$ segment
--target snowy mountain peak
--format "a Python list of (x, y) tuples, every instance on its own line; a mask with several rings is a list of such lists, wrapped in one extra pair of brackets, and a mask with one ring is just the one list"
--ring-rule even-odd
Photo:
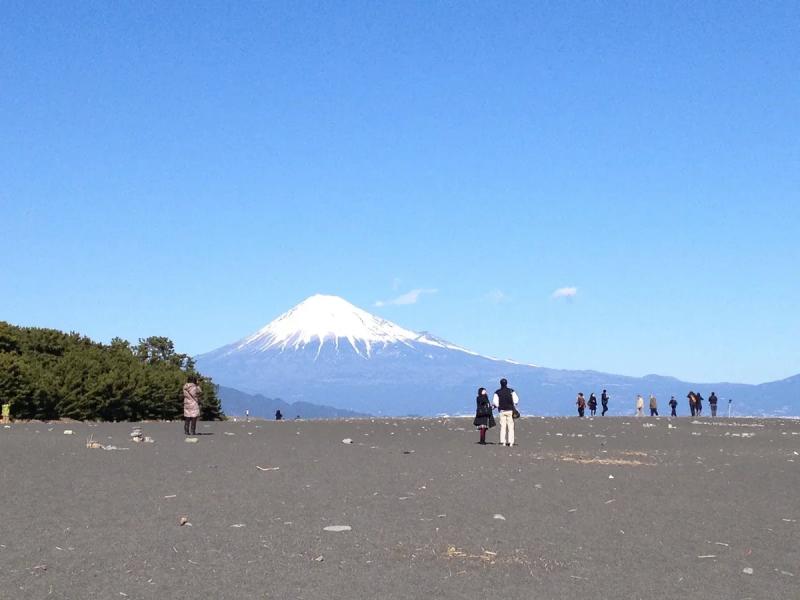
[(362, 310), (338, 296), (317, 294), (308, 298), (258, 331), (240, 341), (236, 346), (237, 350), (247, 349), (254, 351), (300, 349), (310, 344), (318, 344), (317, 354), (327, 342), (339, 348), (342, 343), (351, 346), (356, 353), (369, 358), (373, 347), (401, 343), (409, 346), (415, 343), (459, 350), (464, 350), (429, 335), (414, 332)]

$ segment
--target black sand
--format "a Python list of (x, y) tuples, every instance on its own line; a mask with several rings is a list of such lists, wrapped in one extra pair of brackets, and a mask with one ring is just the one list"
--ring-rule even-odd
[[(0, 598), (269, 598), (282, 599), (381, 598), (607, 598), (800, 599), (800, 421), (718, 420), (608, 418), (591, 420), (526, 418), (517, 424), (518, 447), (479, 446), (470, 419), (222, 423), (202, 424), (197, 444), (185, 443), (181, 423), (141, 425), (154, 444), (129, 442), (130, 424), (16, 424), (0, 433)], [(86, 449), (86, 437), (130, 450)], [(353, 531), (334, 533), (322, 530), (327, 525), (350, 525)], [(187, 516), (191, 525), (179, 526), (180, 516)]]

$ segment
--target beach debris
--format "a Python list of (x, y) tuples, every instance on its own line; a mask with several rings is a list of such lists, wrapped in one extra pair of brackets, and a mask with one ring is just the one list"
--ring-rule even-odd
[(192, 525), (189, 521), (189, 520), (188, 516), (181, 516), (179, 520), (179, 526), (192, 526)]
[(415, 451), (413, 450), (404, 450), (402, 453), (406, 455), (409, 455), (415, 453)]
[(324, 556), (322, 555), (320, 555), (313, 559), (313, 560), (317, 562), (323, 562), (324, 560)]
[(140, 443), (144, 441), (144, 438), (142, 432), (140, 428), (137, 428), (133, 429), (130, 435), (132, 441), (136, 443)]
[(256, 468), (261, 471), (275, 471), (280, 469), (280, 467), (263, 467), (256, 465)]
[(170, 499), (175, 498), (178, 496), (175, 494), (170, 494), (172, 495), (168, 495), (164, 496), (164, 499)]
[(347, 525), (332, 525), (324, 527), (324, 531), (333, 532), (343, 532), (352, 530), (351, 526)]
[(754, 572), (753, 568), (749, 567), (745, 567), (747, 568), (743, 568), (742, 572), (745, 574), (750, 575), (752, 575)]
[(74, 435), (74, 434), (73, 430), (69, 429), (65, 430), (64, 430), (63, 434), (66, 435)]
[(143, 441), (145, 442), (143, 443), (153, 443), (155, 442), (153, 438), (148, 436), (145, 436)]
[(223, 433), (225, 434), (223, 435), (232, 436), (237, 435), (233, 432), (229, 432), (227, 431)]
[(198, 438), (194, 437), (188, 437), (186, 438), (185, 439), (185, 443), (196, 443), (198, 442)]
[(237, 524), (233, 524), (229, 527), (234, 528), (244, 528), (246, 525), (243, 523), (235, 523)]
[(612, 479), (613, 481), (614, 477), (611, 473), (608, 477), (608, 479)]
[(350, 438), (344, 438), (342, 441), (343, 444), (353, 444), (353, 440)]
[(612, 503), (616, 501), (616, 499), (610, 499), (605, 502), (606, 506), (607, 505)]
[(505, 521), (506, 519), (503, 515), (498, 513), (493, 515), (493, 519)]
[(699, 559), (717, 558), (717, 556), (715, 555), (700, 555), (696, 557)]

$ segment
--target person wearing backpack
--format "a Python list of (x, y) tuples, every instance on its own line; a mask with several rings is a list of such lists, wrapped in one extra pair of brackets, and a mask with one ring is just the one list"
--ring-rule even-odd
[(715, 393), (716, 392), (712, 392), (708, 399), (708, 401), (711, 411), (711, 416), (716, 418), (717, 413), (717, 409), (718, 399)]
[(579, 417), (584, 417), (585, 409), (586, 405), (586, 401), (582, 392), (580, 392), (577, 397), (576, 402)]
[(592, 416), (596, 416), (597, 402), (597, 401), (596, 397), (594, 393), (591, 393), (588, 402), (588, 407), (590, 411), (590, 415)]
[(500, 388), (494, 393), (492, 402), (493, 406), (499, 410), (500, 430), (500, 444), (511, 447), (515, 444), (514, 423), (513, 416), (520, 398), (512, 388), (508, 388), (508, 381), (504, 378), (500, 380)]

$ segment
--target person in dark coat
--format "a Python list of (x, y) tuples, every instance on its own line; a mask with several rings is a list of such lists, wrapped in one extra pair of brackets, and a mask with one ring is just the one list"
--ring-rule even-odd
[(696, 392), (695, 396), (696, 404), (695, 406), (696, 416), (701, 416), (702, 412), (702, 406), (703, 398), (701, 394)]
[(671, 409), (671, 414), (672, 418), (677, 416), (676, 410), (678, 403), (675, 398), (673, 395), (668, 403)]
[(487, 429), (494, 427), (496, 424), (486, 388), (479, 388), (476, 400), (476, 415), (474, 421), (474, 426), (478, 428), (480, 433), (480, 442), (481, 446), (486, 444), (485, 438)]
[(715, 393), (716, 392), (712, 392), (708, 400), (711, 411), (711, 416), (716, 418), (717, 413), (717, 409), (718, 399)]
[(591, 393), (588, 402), (588, 407), (590, 411), (591, 416), (595, 416), (596, 414), (597, 405), (597, 401), (596, 397), (594, 393)]
[(280, 410), (278, 409), (275, 414), (275, 420), (279, 421), (283, 419), (283, 416)]
[(604, 416), (608, 411), (608, 407), (609, 397), (606, 390), (604, 389), (601, 395), (601, 399), (602, 409), (601, 416)]
[(696, 414), (696, 397), (694, 392), (690, 391), (687, 396), (689, 403), (690, 413), (693, 418)]

